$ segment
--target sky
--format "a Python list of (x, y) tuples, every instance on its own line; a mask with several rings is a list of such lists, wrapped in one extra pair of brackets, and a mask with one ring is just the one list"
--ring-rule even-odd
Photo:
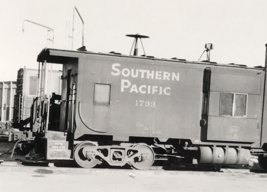
[[(126, 55), (130, 53), (133, 40), (124, 35), (129, 34), (140, 34), (149, 36), (149, 39), (142, 39), (146, 54), (159, 58), (170, 58), (175, 57), (193, 61), (197, 61), (204, 50), (204, 44), (211, 43), (215, 46), (211, 53), (211, 61), (223, 64), (233, 63), (251, 66), (264, 66), (265, 58), (265, 45), (267, 41), (267, 0), (130, 0), (30, 0), (0, 0), (0, 63), (1, 67), (0, 74), (0, 81), (16, 81), (17, 71), (22, 67), (33, 68), (38, 68), (37, 57), (43, 48), (48, 47), (59, 49), (76, 49), (82, 46), (82, 30), (84, 25), (84, 43), (88, 51), (107, 53), (111, 51), (119, 52)], [(46, 28), (23, 20), (29, 20), (53, 29), (53, 38), (53, 44), (46, 40), (52, 35)], [(74, 7), (76, 7), (84, 22), (83, 25)], [(72, 34), (73, 22), (74, 24), (74, 33)]]

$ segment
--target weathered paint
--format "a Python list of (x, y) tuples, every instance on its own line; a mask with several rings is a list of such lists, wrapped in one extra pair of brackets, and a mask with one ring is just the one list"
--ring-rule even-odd
[[(77, 103), (81, 102), (81, 113), (86, 124), (95, 130), (105, 132), (104, 134), (111, 135), (117, 137), (125, 135), (131, 136), (152, 137), (158, 137), (163, 139), (174, 138), (187, 138), (194, 137), (199, 138), (200, 130), (199, 124), (202, 104), (201, 82), (203, 77), (203, 65), (193, 67), (189, 65), (158, 61), (112, 57), (108, 57), (93, 55), (88, 55), (88, 58), (78, 65), (79, 69), (78, 82), (79, 86), (82, 90), (77, 90)], [(119, 63), (120, 69), (128, 69), (147, 71), (157, 71), (161, 71), (170, 74), (175, 74), (175, 77), (167, 79), (148, 78), (139, 74), (139, 77), (118, 75), (114, 69), (114, 65)], [(93, 103), (94, 87), (94, 83), (111, 84), (111, 92), (110, 105), (106, 106), (98, 106)], [(96, 134), (88, 129), (79, 121), (79, 117), (76, 117), (77, 126), (80, 128), (76, 130), (76, 137), (82, 136), (82, 134)], [(130, 87), (125, 88), (122, 82), (130, 82)], [(164, 89), (168, 88), (168, 94), (164, 94)], [(160, 87), (163, 88), (161, 93)]]
[[(261, 119), (262, 86), (261, 82), (263, 78), (263, 74), (258, 72), (254, 70), (226, 68), (221, 68), (211, 67), (211, 84), (210, 93), (209, 118), (207, 134), (207, 140), (220, 141), (250, 142), (259, 144), (260, 133), (261, 129), (260, 125)], [(223, 116), (219, 114), (220, 108), (220, 93), (238, 93), (247, 95), (247, 112), (246, 116), (242, 117), (235, 117)]]
[[(75, 136), (76, 140), (84, 135), (106, 135), (127, 140), (129, 136), (150, 137), (157, 137), (161, 140), (165, 140), (169, 138), (174, 138), (189, 139), (198, 144), (211, 144), (218, 141), (222, 143), (233, 143), (240, 142), (247, 146), (249, 143), (255, 146), (259, 146), (259, 141), (261, 114), (263, 70), (259, 69), (249, 69), (237, 67), (188, 62), (184, 63), (177, 61), (111, 55), (109, 54), (99, 54), (87, 52), (82, 52), (55, 50), (45, 50), (47, 62), (64, 63), (63, 76), (66, 75), (66, 71), (71, 68), (77, 70), (77, 77), (72, 79), (77, 88), (75, 119), (76, 127)], [(239, 93), (248, 94), (247, 109), (247, 115), (241, 118), (231, 117), (224, 117), (219, 114), (220, 106), (220, 96), (221, 92)], [(209, 120), (207, 130), (203, 131), (200, 123), (203, 105), (203, 73), (206, 67), (209, 67), (211, 71), (211, 81), (208, 100), (209, 104), (208, 112)], [(110, 85), (111, 89), (109, 103), (105, 105), (97, 105), (94, 101), (94, 84), (101, 84)], [(63, 90), (62, 95), (63, 101), (67, 91)], [(41, 54), (38, 59), (40, 61), (43, 55)], [(61, 122), (66, 118), (62, 115)], [(63, 80), (63, 87), (66, 86)]]

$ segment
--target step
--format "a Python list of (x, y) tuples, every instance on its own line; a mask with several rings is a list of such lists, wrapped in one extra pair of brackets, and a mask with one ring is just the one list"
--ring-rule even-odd
[(47, 150), (46, 152), (47, 160), (60, 159), (70, 159), (71, 155), (71, 150), (68, 149), (69, 143), (68, 141), (60, 140), (55, 140), (47, 139)]
[(46, 135), (44, 136), (49, 140), (64, 140), (66, 141), (67, 134), (66, 132), (54, 131), (47, 131)]
[(49, 149), (51, 150), (47, 150), (46, 156), (47, 160), (70, 160), (71, 158), (71, 150), (53, 150)]

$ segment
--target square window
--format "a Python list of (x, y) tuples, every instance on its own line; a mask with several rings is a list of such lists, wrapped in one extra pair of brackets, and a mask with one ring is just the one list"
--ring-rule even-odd
[(242, 117), (246, 117), (247, 113), (247, 94), (233, 93), (221, 93), (220, 104), (220, 115), (225, 116)]
[(29, 91), (30, 95), (37, 95), (37, 89), (38, 77), (36, 76), (30, 76), (30, 90)]
[(107, 84), (95, 84), (94, 89), (94, 104), (99, 105), (109, 105), (110, 103), (110, 91), (111, 85)]
[(221, 93), (220, 104), (220, 115), (228, 116), (232, 116), (233, 106), (234, 94), (230, 93)]
[(243, 94), (235, 94), (235, 105), (234, 116), (238, 117), (242, 117), (246, 116), (246, 109), (247, 99), (247, 95)]

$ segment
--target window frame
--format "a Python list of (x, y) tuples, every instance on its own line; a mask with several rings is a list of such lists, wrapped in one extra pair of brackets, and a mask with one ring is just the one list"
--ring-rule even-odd
[[(220, 106), (219, 110), (219, 114), (220, 116), (229, 117), (242, 118), (246, 118), (248, 114), (247, 111), (248, 113), (248, 95), (247, 93), (231, 92), (221, 92), (220, 94), (220, 98), (219, 103), (220, 101), (219, 108)], [(221, 97), (222, 93), (229, 93), (233, 95), (232, 110), (232, 115), (227, 115), (221, 114), (221, 106), (222, 108)], [(235, 115), (236, 107), (236, 95), (242, 95), (246, 96), (245, 111), (245, 115), (243, 116), (237, 116)]]
[[(111, 84), (105, 83), (94, 83), (94, 89), (93, 102), (95, 106), (109, 106), (111, 101)], [(97, 102), (96, 99), (96, 85), (102, 85), (109, 86), (109, 91), (108, 95), (109, 93), (108, 98), (108, 102)]]
[[(29, 95), (37, 95), (38, 93), (38, 75), (33, 75), (29, 76), (29, 87), (28, 91)], [(32, 88), (35, 87), (31, 85), (33, 84), (31, 83), (36, 82), (36, 87), (34, 88), (36, 91), (37, 92), (33, 93), (35, 91), (32, 91)], [(32, 78), (36, 78), (36, 81), (32, 80)]]

